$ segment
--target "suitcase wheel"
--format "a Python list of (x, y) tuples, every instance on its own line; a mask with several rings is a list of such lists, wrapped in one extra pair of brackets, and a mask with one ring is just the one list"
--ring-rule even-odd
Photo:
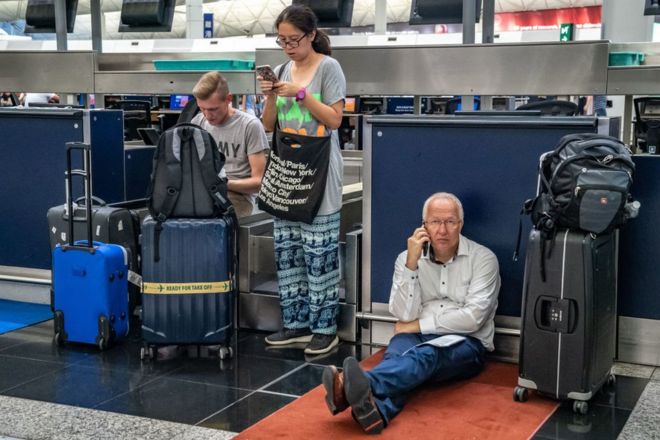
[(513, 399), (514, 401), (525, 402), (528, 400), (528, 392), (527, 388), (516, 386), (514, 389), (513, 395)]
[(610, 374), (607, 379), (606, 381), (606, 385), (609, 387), (613, 387), (616, 383), (616, 377), (614, 374)]
[(53, 341), (57, 346), (61, 346), (64, 344), (66, 337), (64, 330), (64, 316), (62, 310), (56, 310), (54, 313), (54, 336)]
[(99, 349), (103, 351), (109, 347), (112, 337), (112, 330), (110, 326), (110, 322), (106, 316), (102, 315), (98, 318), (98, 334), (96, 338), (96, 343)]
[(220, 360), (224, 360), (233, 357), (233, 350), (231, 346), (229, 347), (224, 347), (224, 346), (219, 348), (218, 352), (218, 356)]
[(141, 347), (140, 352), (140, 358), (142, 361), (156, 359), (156, 351), (154, 347), (146, 344), (145, 344)]
[(56, 332), (53, 339), (54, 343), (58, 346), (60, 346), (64, 345), (64, 337), (61, 332)]
[(581, 401), (577, 400), (573, 402), (573, 411), (576, 413), (584, 415), (587, 414), (587, 413), (589, 409), (589, 405), (587, 401)]

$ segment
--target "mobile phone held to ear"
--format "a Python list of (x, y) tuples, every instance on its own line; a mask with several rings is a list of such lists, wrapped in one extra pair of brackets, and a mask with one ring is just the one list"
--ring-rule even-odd
[(423, 256), (427, 256), (428, 255), (429, 243), (427, 240), (426, 242), (424, 242), (422, 246), (423, 246)]
[(279, 81), (279, 79), (275, 73), (274, 72), (270, 65), (260, 65), (262, 66), (257, 66), (256, 69), (257, 75), (262, 77), (264, 81), (270, 81), (274, 83)]

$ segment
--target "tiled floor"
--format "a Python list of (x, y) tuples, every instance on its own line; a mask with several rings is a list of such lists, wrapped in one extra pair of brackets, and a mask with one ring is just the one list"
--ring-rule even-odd
[[(300, 348), (273, 348), (265, 346), (263, 333), (244, 331), (237, 332), (235, 355), (232, 359), (221, 362), (215, 357), (189, 358), (186, 354), (169, 353), (169, 359), (142, 362), (139, 357), (140, 345), (138, 336), (134, 335), (127, 342), (102, 353), (91, 347), (73, 345), (62, 348), (52, 345), (52, 322), (48, 322), (0, 336), (0, 395), (63, 404), (235, 432), (239, 432), (297, 398), (319, 384), (323, 365), (340, 364), (346, 356), (353, 355), (360, 359), (370, 354), (373, 349), (344, 343), (326, 357), (306, 358)], [(615, 439), (625, 424), (653, 372), (651, 368), (638, 375), (643, 377), (619, 376), (614, 387), (602, 391), (593, 399), (588, 414), (580, 416), (574, 414), (570, 405), (565, 404), (543, 425), (534, 438), (539, 439)], [(634, 375), (631, 371), (621, 368), (625, 374)], [(0, 437), (13, 434), (0, 431)]]

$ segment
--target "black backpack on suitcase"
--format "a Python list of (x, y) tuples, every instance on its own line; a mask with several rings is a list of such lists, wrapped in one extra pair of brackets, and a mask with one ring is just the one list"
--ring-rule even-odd
[[(542, 155), (539, 167), (539, 179), (536, 197), (525, 201), (521, 214), (530, 214), (533, 227), (541, 233), (539, 243), (542, 255), (550, 258), (556, 232), (560, 229), (598, 234), (607, 234), (638, 215), (639, 202), (633, 201), (630, 192), (635, 166), (628, 148), (616, 138), (599, 134), (585, 133), (564, 135), (555, 149)], [(522, 223), (520, 221), (514, 259), (517, 260), (522, 230)], [(540, 258), (541, 278), (545, 281), (545, 258)], [(546, 242), (550, 243), (546, 256)]]
[(536, 197), (525, 202), (523, 211), (531, 216), (534, 227), (541, 232), (544, 238), (552, 238), (557, 228), (565, 228), (598, 234), (608, 232), (620, 226), (632, 217), (632, 201), (629, 193), (633, 179), (634, 165), (628, 148), (617, 139), (609, 136), (594, 134), (571, 134), (561, 138), (556, 149), (542, 156), (539, 173), (540, 187)]
[[(227, 179), (224, 174), (225, 156), (218, 149), (215, 141), (207, 131), (194, 124), (182, 123), (170, 128), (161, 135), (154, 156), (152, 174), (147, 196), (149, 212), (158, 224), (155, 229), (157, 244), (162, 222), (170, 218), (216, 218), (226, 214), (234, 216), (234, 209), (227, 197)], [(155, 257), (157, 262), (159, 254), (156, 249)]]

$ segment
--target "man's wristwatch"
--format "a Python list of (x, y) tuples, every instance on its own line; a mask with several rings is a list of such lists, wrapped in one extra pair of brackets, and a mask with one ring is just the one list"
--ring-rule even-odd
[(304, 87), (299, 90), (298, 91), (295, 96), (295, 100), (298, 102), (303, 101), (306, 96), (306, 88)]

